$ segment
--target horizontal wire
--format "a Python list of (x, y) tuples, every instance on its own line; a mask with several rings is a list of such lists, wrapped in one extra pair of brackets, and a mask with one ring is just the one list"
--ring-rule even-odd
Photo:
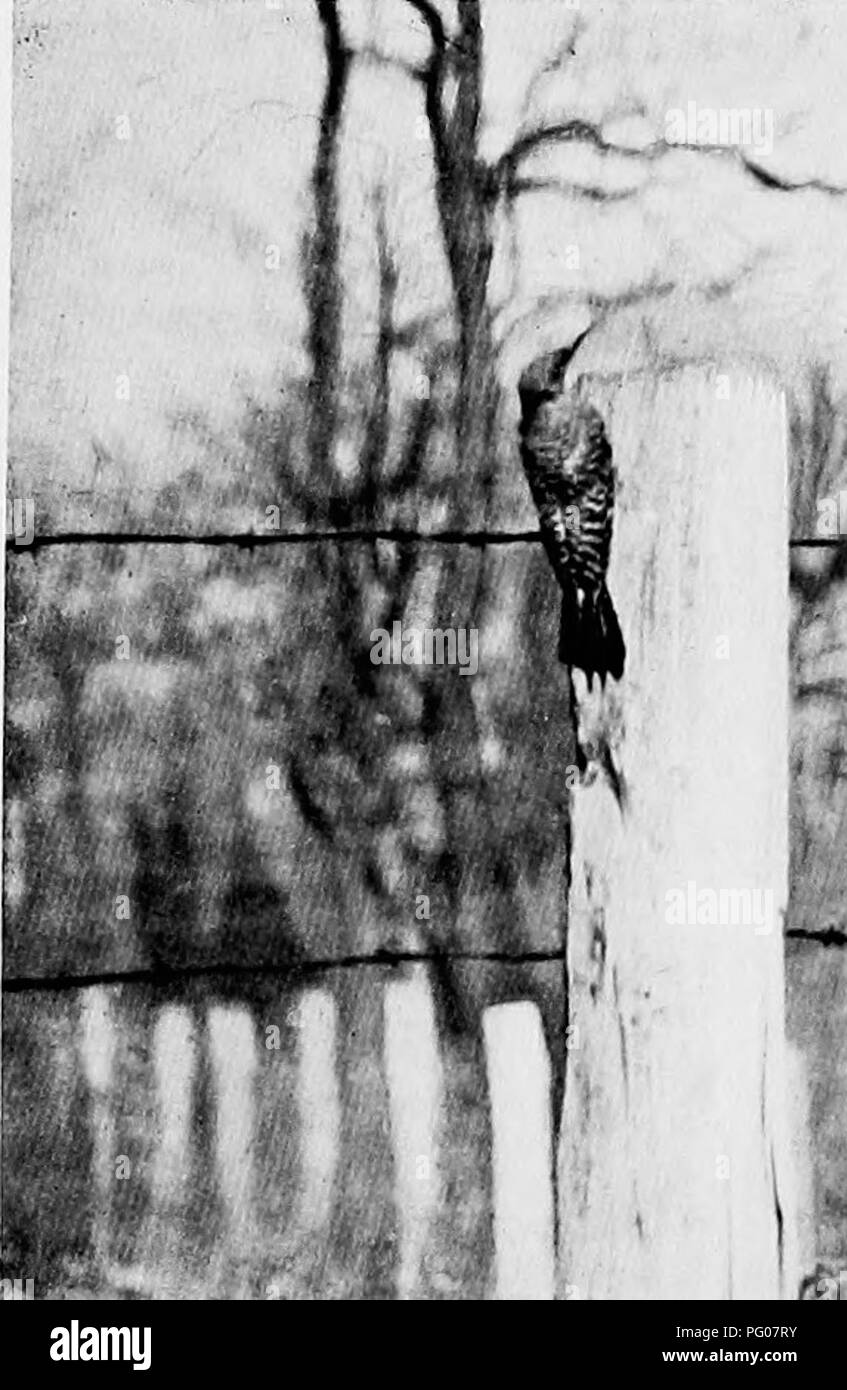
[(159, 987), (196, 979), (221, 977), (242, 978), (250, 976), (292, 978), (334, 970), (370, 967), (393, 967), (417, 963), (444, 964), (450, 962), (515, 965), (565, 962), (565, 950), (528, 952), (519, 954), (504, 952), (423, 952), (386, 950), (377, 952), (286, 963), (268, 963), (253, 965), (227, 963), (180, 967), (155, 967), (132, 970), (10, 977), (2, 982), (3, 993), (14, 994), (35, 991), (63, 992), (102, 985), (143, 984)]
[(91, 544), (108, 545), (161, 545), (176, 546), (203, 545), (216, 547), (229, 546), (248, 548), (278, 545), (304, 545), (318, 543), (356, 543), (382, 541), (405, 543), (422, 541), (477, 546), (488, 544), (510, 544), (522, 542), (537, 542), (542, 538), (539, 530), (504, 531), (500, 532), (452, 530), (425, 532), (404, 528), (351, 528), (346, 530), (274, 531), (271, 535), (251, 532), (200, 535), (94, 532), (35, 537), (29, 543), (13, 546), (13, 553), (42, 548)]
[[(507, 532), (447, 530), (426, 533), (402, 528), (353, 528), (346, 530), (275, 532), (271, 535), (248, 533), (190, 536), (171, 534), (84, 532), (35, 537), (27, 545), (19, 546), (7, 539), (7, 554), (24, 554), (27, 550), (78, 545), (158, 545), (179, 546), (200, 545), (251, 549), (271, 545), (305, 545), (318, 543), (425, 542), (476, 547), (540, 542), (541, 532), (530, 530)], [(37, 990), (80, 989), (100, 984), (147, 983), (158, 986), (181, 980), (225, 975), (295, 975), (314, 971), (442, 960), (446, 957), (423, 953), (384, 953), (365, 956), (353, 956), (299, 963), (295, 966), (266, 965), (253, 967), (222, 965), (163, 971), (103, 972), (98, 974), (16, 978), (5, 981), (2, 988), (9, 993)], [(501, 953), (455, 953), (448, 959), (512, 964), (562, 960), (563, 953), (533, 953), (517, 956)], [(786, 938), (816, 940), (825, 945), (847, 945), (847, 933), (830, 927), (822, 932), (796, 928), (785, 931)], [(844, 542), (840, 537), (790, 539), (789, 547), (837, 547)]]
[(825, 946), (847, 946), (847, 930), (834, 927), (828, 927), (821, 930), (817, 930), (809, 928), (787, 928), (784, 934), (786, 938), (802, 940), (809, 940), (816, 941)]
[[(236, 964), (229, 962), (201, 966), (140, 968), (135, 970), (88, 972), (84, 974), (63, 974), (9, 977), (2, 982), (3, 992), (9, 994), (32, 992), (65, 992), (99, 986), (113, 986), (125, 984), (148, 985), (158, 988), (198, 979), (264, 977), (291, 979), (334, 970), (376, 967), (395, 967), (419, 963), (441, 964), (452, 963), (516, 965), (566, 963), (566, 950), (555, 951), (531, 951), (518, 954), (507, 952), (441, 952), (383, 951), (286, 963), (271, 962), (255, 965)], [(824, 946), (847, 947), (847, 931), (830, 927), (820, 931), (804, 928), (787, 928), (784, 938), (815, 941)]]
[[(542, 538), (539, 530), (495, 531), (450, 529), (428, 532), (405, 528), (351, 528), (346, 530), (276, 531), (270, 535), (248, 532), (225, 534), (201, 534), (194, 536), (174, 533), (110, 532), (70, 532), (47, 536), (37, 536), (19, 545), (13, 536), (6, 537), (6, 552), (12, 555), (40, 549), (88, 545), (116, 546), (137, 545), (236, 547), (249, 549), (277, 545), (304, 545), (322, 543), (368, 543), (379, 541), (402, 543), (424, 542), (476, 546), (539, 543)], [(842, 537), (809, 537), (789, 540), (789, 548), (809, 548), (838, 547), (845, 543)]]

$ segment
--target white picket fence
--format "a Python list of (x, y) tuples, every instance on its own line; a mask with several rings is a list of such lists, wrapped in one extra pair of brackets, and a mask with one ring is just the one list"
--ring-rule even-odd
[[(526, 1000), (491, 1006), (482, 1017), (492, 1130), (491, 1147), (495, 1265), (492, 1293), (500, 1299), (552, 1299), (554, 1295), (554, 1236), (549, 1058), (537, 1005)], [(426, 969), (417, 967), (383, 986), (384, 1070), (388, 1093), (395, 1210), (397, 1214), (396, 1293), (399, 1298), (420, 1297), (423, 1263), (444, 1195), (441, 1168), (444, 1074), (433, 1000)], [(328, 1240), (334, 1188), (341, 1155), (340, 1135), (345, 1102), (337, 1069), (338, 1017), (333, 992), (317, 987), (302, 990), (293, 1012), (297, 1043), (295, 1101), (291, 1121), (298, 1148), (295, 1216), (298, 1228)], [(256, 1160), (254, 1088), (263, 1040), (248, 1006), (208, 1002), (205, 1021), (215, 1106), (214, 1153), (218, 1191), (224, 1211), (228, 1243), (249, 1242)], [(109, 1283), (148, 1296), (174, 1296), (161, 1271), (167, 1268), (167, 1252), (160, 1248), (156, 1276), (146, 1266), (116, 1268), (110, 1257), (110, 1225), (116, 1161), (115, 1109), (120, 1022), (110, 990), (95, 985), (81, 995), (80, 1061), (90, 1096), (95, 1206), (93, 1251)], [(192, 1012), (186, 1005), (166, 1003), (157, 1006), (151, 1041), (155, 1116), (151, 1118), (155, 1139), (150, 1180), (153, 1207), (159, 1212), (178, 1211), (191, 1170), (191, 1113), (200, 1057)]]

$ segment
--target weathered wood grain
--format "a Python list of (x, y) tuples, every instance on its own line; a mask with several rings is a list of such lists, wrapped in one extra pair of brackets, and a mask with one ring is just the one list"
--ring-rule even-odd
[[(784, 1049), (782, 931), (787, 894), (788, 662), (784, 400), (770, 385), (733, 375), (726, 398), (716, 376), (689, 370), (672, 379), (633, 381), (607, 399), (620, 482), (610, 581), (629, 649), (624, 679), (602, 697), (578, 692), (579, 736), (585, 747), (606, 738), (627, 793), (621, 807), (604, 772), (574, 790), (569, 941), (572, 1025), (578, 1042), (570, 1049), (559, 1159), (563, 1283), (581, 1298), (796, 1298), (795, 1196), (788, 1180)], [(702, 900), (727, 889), (761, 894), (759, 915), (707, 918)], [(696, 915), (687, 906), (693, 883)]]

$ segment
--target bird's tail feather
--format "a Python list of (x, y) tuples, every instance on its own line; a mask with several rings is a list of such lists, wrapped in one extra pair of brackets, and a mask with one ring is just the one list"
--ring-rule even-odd
[(618, 619), (607, 587), (604, 582), (594, 595), (574, 590), (563, 593), (559, 649), (559, 659), (564, 664), (584, 670), (590, 685), (596, 672), (603, 684), (608, 674), (617, 680), (622, 677), (625, 660), (625, 646)]

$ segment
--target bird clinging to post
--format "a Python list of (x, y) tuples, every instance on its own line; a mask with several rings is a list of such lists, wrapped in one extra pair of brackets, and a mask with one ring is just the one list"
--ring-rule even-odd
[(620, 680), (625, 663), (625, 646), (618, 620), (606, 583), (614, 511), (614, 472), (611, 451), (600, 412), (564, 386), (564, 371), (577, 345), (538, 357), (522, 373), (518, 387), (522, 409), (520, 429), (522, 460), (539, 517), (543, 542), (562, 591), (562, 608), (558, 658), (566, 665), (584, 670), (590, 687), (596, 672), (602, 687), (608, 675)]

